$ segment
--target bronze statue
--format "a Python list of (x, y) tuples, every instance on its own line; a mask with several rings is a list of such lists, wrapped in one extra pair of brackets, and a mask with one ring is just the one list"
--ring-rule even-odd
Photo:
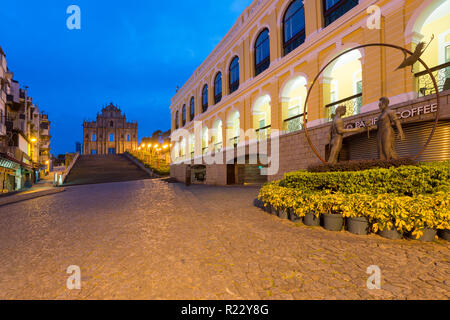
[(412, 66), (417, 62), (428, 47), (434, 39), (434, 35), (432, 35), (432, 37), (430, 41), (427, 46), (424, 42), (420, 42), (417, 46), (412, 56), (407, 57), (406, 53), (404, 52), (405, 57), (403, 62), (401, 64), (396, 70), (399, 70), (407, 67)]
[(363, 128), (346, 129), (344, 126), (344, 121), (342, 118), (346, 113), (346, 106), (342, 105), (337, 107), (335, 116), (332, 123), (329, 137), (330, 139), (330, 145), (331, 149), (330, 156), (328, 162), (330, 164), (334, 164), (338, 162), (340, 152), (341, 152), (343, 141), (343, 137), (345, 133), (358, 133), (363, 132), (367, 129)]
[(392, 125), (395, 124), (399, 133), (399, 137), (403, 142), (405, 140), (405, 136), (403, 131), (402, 126), (395, 112), (388, 107), (390, 102), (388, 98), (382, 97), (379, 102), (379, 107), (382, 112), (378, 119), (376, 127), (377, 126), (378, 131), (377, 134), (377, 143), (379, 158), (382, 160), (387, 160), (398, 159), (397, 153), (395, 149), (395, 134), (394, 129)]

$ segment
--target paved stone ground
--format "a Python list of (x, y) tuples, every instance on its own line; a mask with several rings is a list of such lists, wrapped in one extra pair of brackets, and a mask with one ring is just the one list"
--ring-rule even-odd
[[(297, 225), (266, 214), (251, 205), (257, 193), (257, 188), (232, 188), (193, 186), (188, 189), (182, 185), (165, 183), (158, 180), (140, 181), (66, 188), (66, 192), (11, 205), (0, 208), (0, 299), (7, 299), (282, 299), (450, 299), (450, 244), (446, 242), (426, 244), (415, 241), (389, 241), (375, 235), (360, 237), (344, 232), (338, 233)], [(67, 268), (71, 265), (80, 265), (82, 274), (82, 291), (70, 291), (66, 288)], [(368, 291), (366, 269), (371, 265), (378, 265), (382, 271), (382, 291)]]

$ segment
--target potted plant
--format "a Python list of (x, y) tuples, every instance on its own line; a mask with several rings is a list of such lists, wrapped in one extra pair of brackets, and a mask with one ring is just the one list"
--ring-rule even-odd
[(367, 214), (368, 218), (371, 223), (371, 227), (374, 233), (378, 233), (382, 237), (393, 240), (399, 240), (403, 238), (403, 227), (406, 225), (395, 215), (405, 210), (403, 208), (404, 205), (399, 198), (405, 198), (403, 197), (394, 197), (387, 194), (382, 194), (373, 198), (370, 204), (371, 210)]
[(301, 212), (303, 216), (303, 223), (307, 226), (315, 227), (320, 225), (320, 214), (317, 208), (317, 204), (320, 200), (320, 196), (316, 193), (312, 193), (308, 194), (304, 194), (301, 200), (301, 206), (296, 210), (297, 216)]
[(450, 241), (450, 197), (448, 192), (437, 192), (435, 199), (434, 206), (437, 222), (438, 220), (437, 230), (438, 228), (438, 236), (442, 239)]
[(342, 206), (345, 200), (345, 196), (341, 194), (327, 194), (322, 197), (322, 201), (317, 203), (319, 212), (321, 212), (323, 216), (324, 226), (325, 229), (331, 231), (341, 231), (344, 225), (344, 218), (342, 212), (341, 206)]
[(353, 195), (346, 196), (346, 201), (345, 205), (341, 206), (343, 212), (343, 216), (347, 219), (347, 230), (351, 233), (358, 235), (367, 235), (369, 232), (369, 220), (366, 215), (365, 211), (369, 209), (367, 205), (367, 200), (371, 197), (368, 195), (357, 194)]
[(439, 222), (440, 213), (440, 209), (437, 205), (437, 197), (427, 197), (422, 195), (418, 195), (409, 205), (410, 211), (408, 216), (411, 220), (411, 227), (408, 233), (408, 236), (410, 239), (417, 240), (424, 242), (430, 242), (434, 241), (437, 234), (437, 229)]

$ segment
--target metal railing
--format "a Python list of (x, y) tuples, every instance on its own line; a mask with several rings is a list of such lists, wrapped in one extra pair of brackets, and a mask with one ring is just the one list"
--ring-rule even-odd
[(231, 145), (233, 145), (235, 149), (237, 147), (240, 141), (240, 137), (239, 136), (235, 136), (237, 137), (234, 137), (230, 139), (229, 140)]
[[(450, 89), (450, 62), (439, 65), (430, 69), (437, 82), (439, 92)], [(416, 82), (416, 86), (419, 96), (425, 96), (435, 94), (435, 88), (432, 80), (430, 76), (426, 70), (416, 73), (415, 76)]]
[(283, 127), (283, 129), (285, 133), (289, 133), (303, 130), (304, 128), (303, 120), (304, 114), (299, 114), (301, 115), (297, 115), (284, 120)]
[(219, 152), (222, 150), (223, 144), (222, 142), (217, 142), (219, 143), (214, 144), (214, 151)]
[(327, 113), (328, 120), (332, 120), (333, 119), (336, 112), (337, 107), (344, 105), (346, 108), (346, 113), (343, 117), (348, 117), (354, 115), (359, 114), (362, 104), (362, 93), (360, 93), (349, 97), (329, 104), (325, 106)]
[(256, 130), (256, 134), (258, 142), (259, 141), (266, 140), (270, 137), (271, 129), (271, 125), (270, 125), (263, 127)]

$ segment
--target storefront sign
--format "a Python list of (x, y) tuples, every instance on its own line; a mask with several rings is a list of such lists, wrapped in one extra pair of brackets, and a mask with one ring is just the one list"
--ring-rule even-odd
[[(397, 112), (396, 112), (398, 119), (402, 120), (418, 116), (436, 113), (437, 111), (437, 105), (435, 102), (434, 104), (426, 105), (413, 108)], [(378, 120), (377, 116), (366, 121), (362, 120), (356, 121), (357, 122), (347, 124), (346, 127), (347, 129), (358, 128), (364, 128), (368, 126), (375, 126)]]

